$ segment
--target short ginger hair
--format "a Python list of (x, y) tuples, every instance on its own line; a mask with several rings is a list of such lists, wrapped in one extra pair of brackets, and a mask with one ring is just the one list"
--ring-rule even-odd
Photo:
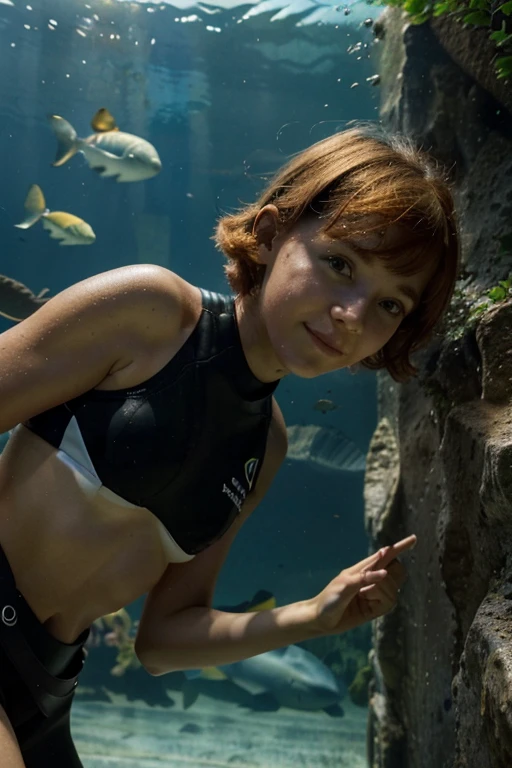
[[(371, 248), (371, 254), (384, 261), (388, 269), (397, 274), (412, 275), (432, 263), (435, 268), (416, 308), (404, 318), (394, 335), (380, 351), (360, 362), (364, 367), (372, 369), (386, 368), (395, 381), (404, 381), (418, 372), (410, 360), (410, 355), (428, 342), (435, 326), (450, 302), (458, 272), (460, 244), (452, 194), (446, 172), (429, 154), (415, 147), (411, 139), (397, 134), (387, 134), (376, 126), (363, 125), (336, 133), (293, 156), (271, 179), (257, 201), (219, 219), (213, 239), (228, 260), (225, 270), (230, 286), (237, 295), (257, 294), (262, 284), (266, 267), (258, 262), (258, 242), (252, 232), (255, 218), (262, 207), (270, 203), (277, 207), (282, 230), (289, 231), (304, 216), (316, 215), (321, 225), (321, 230), (330, 237), (341, 240), (375, 231), (382, 235), (388, 226), (398, 225), (401, 237), (393, 239), (392, 247)], [(374, 216), (375, 226), (368, 226), (368, 215)]]

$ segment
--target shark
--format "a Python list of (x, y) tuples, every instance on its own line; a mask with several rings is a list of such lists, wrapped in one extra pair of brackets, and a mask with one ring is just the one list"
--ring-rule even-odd
[[(186, 682), (183, 688), (183, 705), (186, 710), (194, 703), (200, 693), (208, 693), (208, 687), (203, 681), (210, 681), (210, 687), (221, 681), (229, 681), (252, 696), (245, 703), (255, 709), (276, 709), (283, 707), (299, 710), (317, 711), (321, 710), (334, 717), (344, 716), (341, 703), (347, 692), (346, 687), (320, 658), (298, 645), (293, 644), (229, 664), (185, 671)], [(234, 607), (222, 609), (236, 612), (260, 610), (275, 607), (275, 598), (269, 593), (262, 590), (250, 602)]]

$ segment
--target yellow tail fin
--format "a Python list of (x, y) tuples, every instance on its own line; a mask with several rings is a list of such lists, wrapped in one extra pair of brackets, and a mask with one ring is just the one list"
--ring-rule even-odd
[(45, 200), (42, 190), (37, 184), (32, 184), (29, 190), (24, 204), (26, 215), (23, 221), (15, 226), (21, 229), (27, 229), (35, 224), (47, 212)]

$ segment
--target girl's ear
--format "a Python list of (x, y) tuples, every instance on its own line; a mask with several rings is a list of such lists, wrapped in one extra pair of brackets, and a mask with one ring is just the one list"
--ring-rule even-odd
[(264, 264), (266, 263), (266, 257), (265, 250), (270, 253), (272, 250), (273, 242), (280, 229), (279, 220), (279, 212), (276, 206), (272, 204), (268, 204), (260, 209), (254, 221), (252, 233), (257, 242), (259, 255), (258, 262)]

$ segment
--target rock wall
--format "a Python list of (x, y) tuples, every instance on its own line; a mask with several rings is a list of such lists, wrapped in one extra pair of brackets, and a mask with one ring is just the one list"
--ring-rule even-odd
[(399, 9), (387, 9), (378, 24), (382, 97), (381, 117), (388, 128), (407, 133), (452, 171), (463, 237), (462, 276), (443, 330), (416, 359), (420, 376), (404, 385), (396, 385), (386, 373), (379, 373), (379, 423), (370, 446), (365, 483), (366, 527), (375, 548), (413, 532), (419, 537), (417, 547), (403, 559), (409, 573), (396, 610), (374, 623), (368, 730), (368, 764), (373, 768), (510, 768), (512, 761), (512, 300), (504, 300), (471, 323), (468, 313), (478, 297), (512, 272), (512, 254), (500, 247), (499, 238), (512, 233), (512, 117), (510, 113), (510, 92), (494, 87), (493, 73), (461, 53), (471, 50), (471, 33), (479, 37), (472, 50), (485, 50), (481, 31), (471, 31), (445, 19), (441, 25), (409, 25)]

